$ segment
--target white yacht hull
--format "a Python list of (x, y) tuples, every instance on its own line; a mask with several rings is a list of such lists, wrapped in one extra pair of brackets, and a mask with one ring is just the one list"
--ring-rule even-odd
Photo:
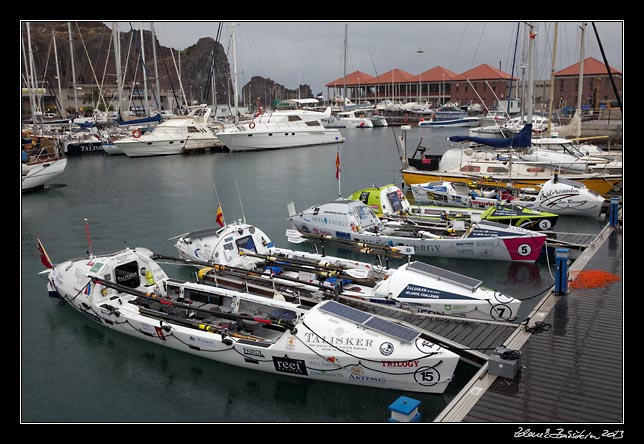
[(42, 187), (53, 180), (64, 172), (66, 166), (67, 160), (66, 158), (62, 158), (51, 161), (48, 161), (36, 164), (28, 165), (23, 165), (25, 173), (22, 177), (22, 191), (28, 191)]
[(128, 140), (132, 138), (129, 138), (115, 141), (114, 144), (120, 151), (130, 157), (156, 156), (163, 155), (172, 155), (182, 153), (185, 145), (185, 140), (161, 140), (149, 141)]
[(250, 132), (218, 133), (217, 136), (222, 143), (232, 152), (243, 151), (250, 151), (276, 149), (296, 147), (301, 147), (326, 144), (339, 143), (344, 140), (338, 130), (330, 130), (312, 132), (304, 130), (294, 131), (289, 132), (285, 131), (263, 132)]

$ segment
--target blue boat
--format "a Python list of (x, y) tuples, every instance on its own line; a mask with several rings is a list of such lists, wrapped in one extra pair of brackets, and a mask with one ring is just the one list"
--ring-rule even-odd
[(446, 120), (442, 120), (435, 118), (428, 120), (420, 120), (418, 126), (421, 127), (472, 127), (478, 125), (480, 121), (480, 117), (461, 117), (463, 118), (458, 118)]

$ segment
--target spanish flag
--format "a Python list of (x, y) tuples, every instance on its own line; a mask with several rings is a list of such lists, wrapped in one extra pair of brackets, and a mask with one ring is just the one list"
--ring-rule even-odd
[(40, 255), (40, 258), (42, 263), (45, 267), (50, 269), (53, 268), (52, 262), (51, 261), (39, 238), (37, 238), (37, 244)]
[(340, 162), (339, 149), (338, 149), (336, 157), (335, 166), (336, 164), (336, 180), (339, 180), (339, 175), (341, 170), (340, 167)]
[(217, 210), (216, 219), (217, 224), (221, 227), (224, 227), (225, 225), (224, 216), (222, 210), (221, 205), (219, 202)]

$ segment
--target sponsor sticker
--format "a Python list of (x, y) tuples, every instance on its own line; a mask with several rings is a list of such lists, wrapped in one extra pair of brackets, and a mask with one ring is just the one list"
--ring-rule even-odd
[(275, 369), (279, 372), (284, 373), (302, 375), (308, 376), (305, 361), (297, 359), (293, 359), (286, 357), (278, 357), (274, 356), (273, 359)]
[(256, 357), (265, 358), (261, 350), (254, 349), (250, 348), (243, 348), (243, 354), (249, 356)]
[(392, 354), (394, 350), (394, 345), (389, 342), (385, 342), (380, 345), (380, 351), (382, 355), (387, 356), (391, 355)]

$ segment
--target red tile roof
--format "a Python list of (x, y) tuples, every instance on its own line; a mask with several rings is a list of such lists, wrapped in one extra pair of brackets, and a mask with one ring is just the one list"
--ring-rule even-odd
[(374, 79), (373, 83), (389, 84), (392, 83), (402, 83), (409, 82), (414, 76), (411, 74), (402, 70), (396, 68), (381, 75)]
[[(353, 86), (358, 85), (371, 84), (376, 83), (376, 78), (370, 75), (360, 71), (356, 71), (351, 73), (346, 76), (346, 81), (347, 86)], [(326, 84), (325, 86), (330, 87), (340, 87), (344, 86), (345, 82), (345, 78), (342, 77)]]
[(458, 76), (458, 74), (443, 67), (437, 66), (409, 79), (410, 82), (439, 82), (445, 80), (450, 80), (453, 78)]
[(493, 67), (487, 64), (482, 64), (463, 73), (450, 80), (495, 80), (504, 79), (508, 80), (513, 77), (509, 74)]
[[(594, 58), (590, 57), (585, 59), (584, 60), (584, 75), (604, 75), (608, 73), (605, 64)], [(568, 67), (556, 72), (553, 76), (579, 76), (580, 66), (579, 61), (578, 63), (571, 65)], [(611, 67), (611, 73), (618, 74), (622, 75), (622, 73)]]

